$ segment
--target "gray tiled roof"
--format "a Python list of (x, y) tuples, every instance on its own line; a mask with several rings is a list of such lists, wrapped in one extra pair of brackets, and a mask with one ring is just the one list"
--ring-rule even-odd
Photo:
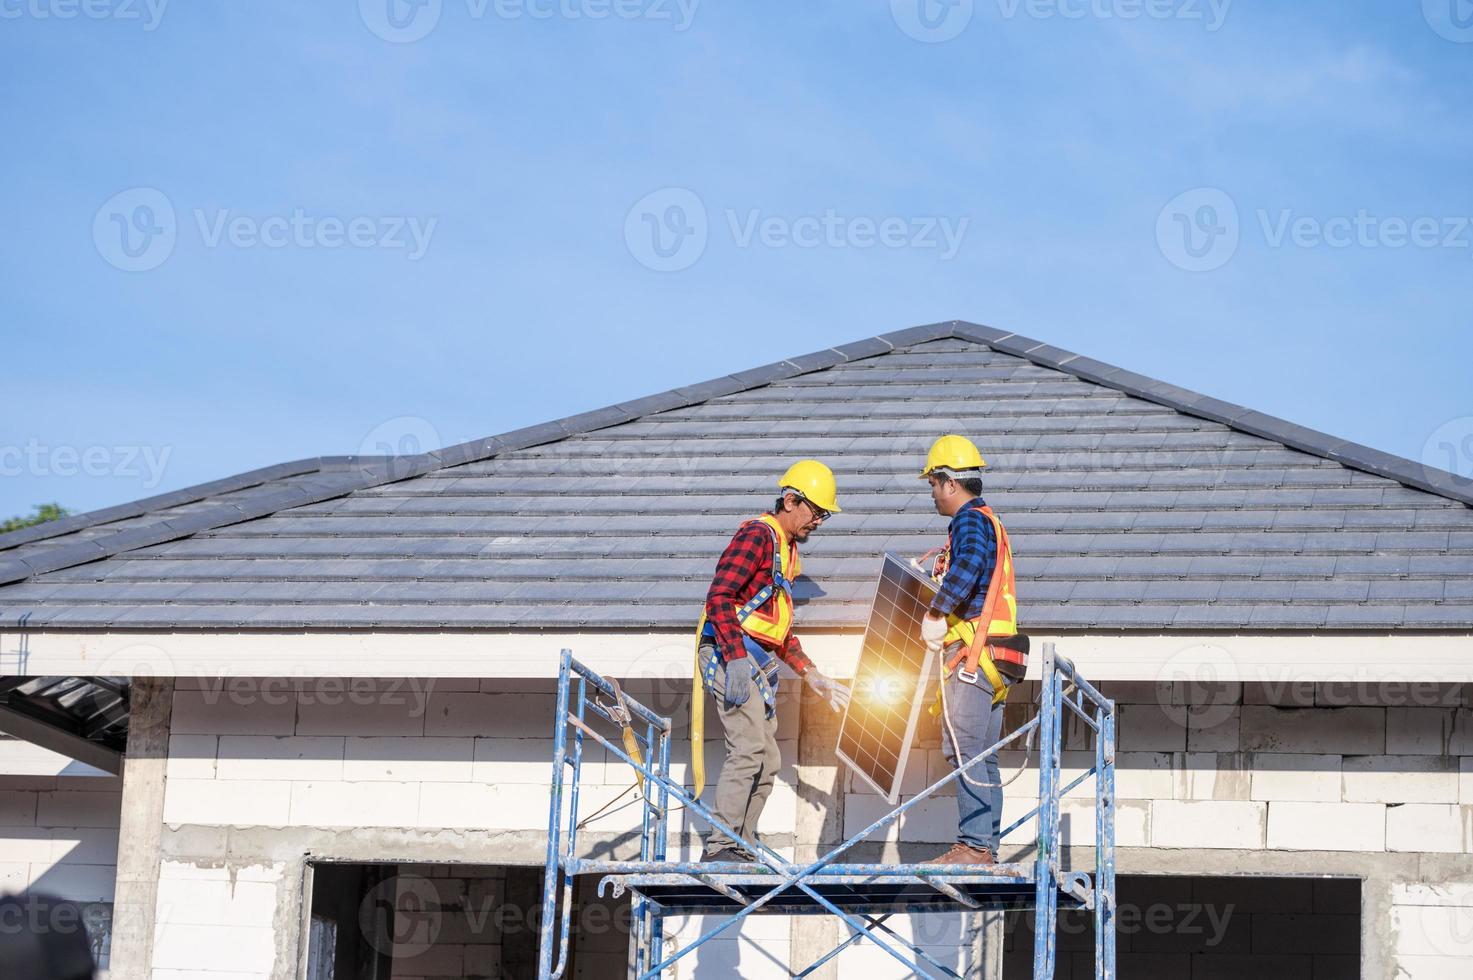
[(919, 553), (945, 537), (916, 473), (930, 440), (946, 430), (972, 435), (989, 459), (986, 496), (1008, 523), (1017, 555), (1024, 624), (1035, 629), (1473, 629), (1473, 495), (1459, 478), (1003, 332), (955, 322), (907, 330), (422, 456), (309, 459), (0, 537), (0, 623), (31, 628), (446, 627), (687, 628), (694, 620), (716, 557), (738, 521), (768, 505), (786, 462), (809, 455), (826, 460), (839, 474), (844, 513), (822, 528), (806, 548), (801, 621), (809, 627), (862, 627), (882, 552)]

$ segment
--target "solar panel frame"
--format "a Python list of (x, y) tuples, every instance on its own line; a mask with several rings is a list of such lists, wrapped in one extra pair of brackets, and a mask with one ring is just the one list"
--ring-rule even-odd
[[(893, 805), (899, 801), (900, 791), (938, 656), (927, 650), (919, 637), (919, 627), (937, 587), (930, 577), (908, 560), (886, 552), (854, 676), (853, 696), (840, 724), (836, 756), (867, 785)], [(907, 688), (902, 688), (894, 710), (886, 710), (882, 719), (874, 707), (875, 676), (891, 674), (898, 659), (904, 667), (914, 666), (914, 674)], [(898, 740), (894, 745), (867, 751), (864, 736), (874, 736), (878, 728)]]

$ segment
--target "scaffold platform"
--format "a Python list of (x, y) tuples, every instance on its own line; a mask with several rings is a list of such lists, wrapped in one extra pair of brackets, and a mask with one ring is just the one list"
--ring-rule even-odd
[[(567, 968), (575, 876), (598, 875), (600, 894), (633, 896), (628, 977), (643, 980), (673, 975), (674, 963), (751, 915), (834, 915), (848, 927), (849, 936), (814, 963), (788, 970), (793, 977), (808, 976), (862, 939), (886, 952), (921, 978), (962, 976), (886, 924), (897, 914), (1034, 910), (1034, 980), (1054, 978), (1058, 911), (1071, 908), (1091, 913), (1095, 929), (1095, 978), (1115, 978), (1115, 706), (1046, 642), (1037, 713), (976, 758), (905, 801), (816, 860), (795, 864), (759, 842), (744, 840), (670, 776), (671, 720), (654, 713), (564, 650), (559, 674), (538, 980), (558, 980)], [(1032, 859), (985, 866), (843, 863), (844, 854), (897, 821), (905, 812), (1004, 748), (1037, 741), (1038, 804), (1003, 831), (1003, 839), (1027, 823), (1036, 825)], [(643, 812), (638, 861), (601, 861), (578, 857), (580, 779), (585, 739), (593, 741), (637, 771)], [(671, 806), (682, 807), (741, 842), (759, 861), (745, 864), (667, 861)], [(1062, 869), (1061, 798), (1090, 779), (1094, 782), (1095, 866), (1088, 872)], [(1064, 719), (1077, 716), (1093, 733), (1094, 764), (1067, 785), (1060, 785)], [(688, 914), (726, 917), (695, 939), (667, 952), (664, 917)], [(612, 738), (594, 726), (614, 727)]]

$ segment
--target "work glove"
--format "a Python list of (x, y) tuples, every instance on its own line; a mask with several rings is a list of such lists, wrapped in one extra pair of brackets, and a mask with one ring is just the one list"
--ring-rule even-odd
[(920, 637), (929, 652), (934, 653), (940, 652), (943, 646), (945, 636), (949, 629), (946, 619), (928, 613), (921, 621)]
[(752, 674), (750, 662), (747, 656), (726, 661), (725, 666), (724, 700), (728, 708), (739, 707), (747, 702), (751, 692)]
[(803, 676), (804, 683), (820, 696), (828, 701), (831, 707), (836, 713), (841, 712), (848, 706), (851, 696), (850, 690), (844, 685), (825, 675), (816, 668), (810, 668)]

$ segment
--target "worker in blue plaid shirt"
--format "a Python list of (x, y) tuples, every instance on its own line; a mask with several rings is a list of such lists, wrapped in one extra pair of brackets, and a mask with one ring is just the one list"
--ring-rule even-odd
[[(986, 464), (974, 444), (959, 435), (946, 435), (934, 443), (924, 471), (937, 512), (950, 518), (949, 539), (933, 573), (940, 585), (921, 626), (921, 639), (946, 668), (941, 701), (943, 750), (952, 767), (961, 768), (1000, 741), (1007, 690), (1023, 676), (1026, 663), (1026, 641), (1020, 651), (1006, 648), (1017, 636), (1011, 552), (1003, 526), (981, 498), (981, 473)], [(927, 863), (946, 865), (995, 864), (999, 843), (1003, 795), (996, 752), (961, 775), (957, 785), (958, 839), (946, 853)]]

